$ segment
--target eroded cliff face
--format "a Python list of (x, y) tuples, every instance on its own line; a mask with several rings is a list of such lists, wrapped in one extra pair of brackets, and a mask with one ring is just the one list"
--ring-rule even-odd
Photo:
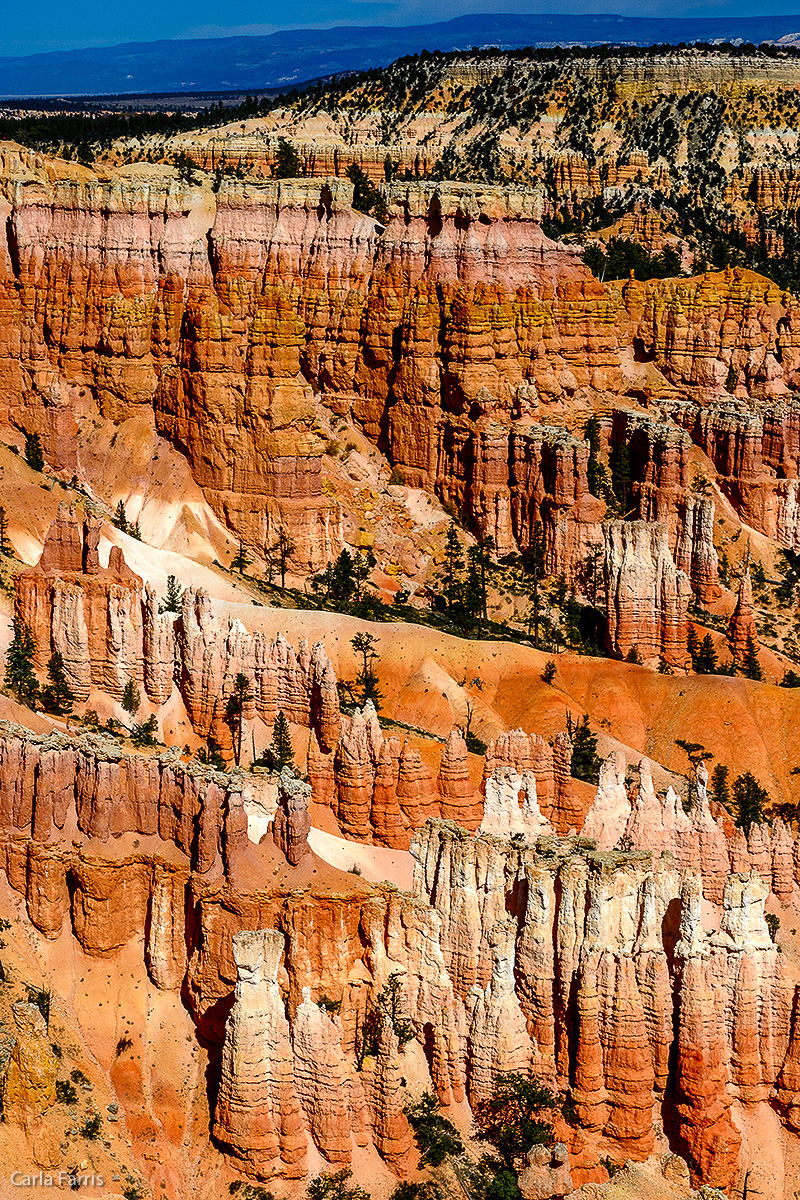
[[(451, 422), (461, 428), (472, 454), (492, 411), (509, 431), (518, 392), (526, 382), (548, 395), (563, 396), (584, 385), (605, 389), (619, 384), (614, 304), (573, 252), (548, 240), (541, 232), (534, 193), (451, 184), (394, 188), (387, 228), (351, 209), (352, 186), (340, 180), (292, 181), (191, 186), (161, 168), (136, 167), (95, 183), (41, 179), (41, 171), (5, 181), (8, 238), (2, 261), (0, 370), (5, 386), (5, 423), (40, 429), (48, 458), (56, 468), (76, 469), (76, 425), (95, 405), (114, 421), (151, 407), (157, 428), (184, 451), (213, 508), (234, 530), (262, 552), (282, 523), (293, 533), (297, 565), (318, 566), (341, 547), (338, 511), (321, 486), (322, 443), (314, 410), (314, 392), (340, 394), (367, 431), (416, 480), (455, 488), (458, 471), (445, 464)], [(497, 535), (508, 513), (490, 511), (493, 479), (477, 472), (474, 508)]]
[[(691, 1164), (694, 1180), (730, 1188), (740, 1169), (741, 1138), (731, 1105), (758, 1106), (775, 1094), (790, 1127), (798, 1110), (796, 1005), (789, 963), (770, 938), (763, 907), (770, 890), (785, 905), (800, 885), (798, 844), (784, 825), (753, 826), (748, 841), (711, 815), (702, 767), (688, 815), (673, 792), (657, 797), (646, 760), (631, 800), (623, 759), (611, 755), (579, 837), (558, 838), (551, 824), (570, 820), (557, 764), (559, 752), (517, 731), (489, 747), (481, 828), (474, 835), (450, 820), (420, 817), (410, 845), (416, 864), (412, 894), (348, 876), (299, 884), (307, 855), (308, 786), (285, 777), (269, 845), (290, 864), (284, 882), (268, 883), (273, 871), (242, 872), (248, 844), (241, 778), (181, 765), (172, 753), (151, 758), (111, 754), (94, 739), (36, 738), (6, 725), (0, 744), (0, 795), (13, 798), (2, 814), (3, 867), (44, 937), (56, 938), (66, 918), (86, 955), (109, 959), (142, 938), (149, 976), (159, 989), (184, 989), (202, 1037), (222, 1050), (221, 1079), (215, 1101), (214, 1137), (253, 1178), (304, 1177), (310, 1138), (332, 1163), (347, 1164), (356, 1148), (372, 1141), (392, 1171), (403, 1176), (413, 1162), (402, 1078), (421, 1071), (444, 1104), (485, 1098), (498, 1071), (532, 1070), (571, 1097), (581, 1134), (564, 1127), (576, 1181), (595, 1164), (609, 1138), (628, 1156), (643, 1160), (659, 1146), (661, 1120)], [(119, 849), (116, 843), (133, 832), (154, 840), (141, 850)], [(392, 976), (400, 980), (396, 1008), (387, 999)], [(399, 1040), (398, 1016), (410, 1024), (411, 1040)], [(719, 915), (702, 919), (702, 896)]]
[(103, 523), (87, 510), (81, 519), (73, 508), (62, 506), (46, 537), (40, 563), (16, 576), (15, 615), (31, 632), (36, 643), (35, 666), (42, 674), (53, 651), (61, 652), (66, 676), (77, 701), (85, 701), (93, 686), (120, 700), (129, 679), (141, 686), (154, 705), (165, 705), (176, 684), (194, 729), (202, 738), (211, 735), (230, 752), (231, 734), (224, 715), (237, 673), (245, 674), (250, 682), (251, 710), (243, 715), (249, 719), (256, 713), (271, 724), (280, 710), (287, 720), (312, 728), (319, 745), (330, 751), (338, 742), (340, 722), (336, 675), (321, 643), (301, 642), (296, 651), (281, 634), (272, 640), (260, 633), (250, 634), (238, 620), (229, 618), (225, 626), (218, 623), (210, 597), (203, 590), (185, 589), (180, 614), (160, 614), (157, 593), (129, 569), (119, 547), (111, 546), (107, 569), (100, 566), (98, 548)]
[[(578, 249), (550, 241), (541, 231), (542, 197), (538, 188), (421, 182), (386, 185), (387, 225), (352, 210), (352, 186), (341, 179), (187, 184), (167, 169), (139, 163), (98, 180), (48, 178), (46, 164), (4, 159), (8, 239), (0, 269), (0, 375), (5, 387), (1, 422), (41, 433), (49, 462), (67, 473), (79, 468), (77, 428), (97, 411), (116, 422), (143, 412), (181, 450), (218, 516), (260, 554), (284, 526), (293, 537), (295, 569), (315, 569), (340, 551), (343, 527), (334, 489), (323, 478), (324, 441), (317, 402), (355, 420), (409, 484), (431, 488), (504, 554), (529, 547), (540, 524), (548, 572), (574, 581), (587, 557), (602, 547), (605, 501), (589, 492), (586, 423), (593, 410), (611, 414), (609, 445), (630, 449), (634, 503), (641, 519), (667, 523), (670, 552), (704, 604), (718, 597), (713, 500), (694, 491), (682, 427), (708, 455), (740, 517), (790, 549), (798, 542), (798, 430), (791, 394), (799, 361), (793, 302), (762, 277), (740, 269), (685, 280), (601, 285), (583, 265)], [(653, 416), (629, 407), (641, 403), (640, 382), (630, 372), (630, 355), (655, 363), (661, 383), (648, 379), (645, 389), (662, 408)], [(167, 669), (156, 650), (144, 667), (152, 695), (165, 690)], [(145, 641), (167, 649), (168, 637), (153, 613), (144, 613)], [(68, 587), (58, 601), (69, 620), (77, 598)]]
[(687, 629), (686, 623), (691, 586), (688, 577), (676, 567), (669, 550), (667, 526), (656, 522), (632, 521), (614, 521), (604, 525), (605, 547), (604, 569), (607, 603), (607, 632), (609, 648), (619, 657), (638, 656), (639, 661), (662, 659), (671, 666), (685, 667), (687, 663), (686, 641)]
[(483, 778), (479, 790), (469, 778), (467, 746), (461, 729), (454, 727), (443, 747), (437, 774), (422, 759), (419, 749), (395, 736), (384, 738), (374, 705), (370, 702), (342, 724), (341, 737), (334, 753), (326, 754), (311, 740), (308, 767), (314, 800), (332, 807), (344, 836), (357, 841), (373, 841), (395, 848), (408, 849), (414, 831), (431, 815), (453, 820), (472, 831), (478, 828), (501, 832), (525, 828), (530, 832), (544, 827), (564, 834), (580, 826), (586, 814), (573, 789), (570, 772), (572, 744), (567, 731), (559, 732), (550, 744), (543, 736), (517, 729), (493, 739), (486, 748)]

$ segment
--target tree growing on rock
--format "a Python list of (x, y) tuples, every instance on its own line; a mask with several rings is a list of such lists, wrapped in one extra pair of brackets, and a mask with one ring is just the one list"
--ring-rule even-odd
[(742, 666), (742, 672), (748, 679), (759, 681), (763, 680), (763, 672), (759, 661), (758, 652), (758, 647), (753, 637), (752, 632), (748, 634), (747, 646)]
[(468, 550), (468, 574), (465, 586), (465, 603), (470, 615), (476, 618), (480, 624), (485, 624), (488, 619), (487, 605), (488, 593), (488, 572), (492, 564), (492, 556), (495, 548), (494, 539), (490, 537), (482, 537)]
[(461, 598), (463, 582), (464, 559), (461, 545), (455, 523), (451, 521), (446, 534), (444, 549), (444, 561), (439, 577), (439, 585), (442, 590), (448, 615), (452, 615)]
[(715, 765), (711, 774), (710, 783), (710, 795), (712, 800), (727, 808), (730, 803), (729, 769), (726, 765), (719, 763)]
[(38, 472), (42, 472), (45, 466), (45, 462), (43, 450), (39, 433), (35, 432), (25, 434), (25, 443), (24, 456), (29, 466), (34, 470)]
[(714, 756), (712, 752), (708, 751), (703, 744), (699, 743), (690, 742), (684, 739), (675, 739), (675, 743), (679, 748), (683, 749), (689, 759), (693, 769), (697, 769), (700, 764), (711, 760)]
[(231, 570), (238, 571), (241, 576), (251, 561), (251, 557), (244, 545), (243, 541), (240, 540), (238, 548), (234, 556), (231, 561)]
[(276, 716), (273, 725), (272, 737), (268, 753), (274, 770), (279, 772), (285, 767), (294, 767), (294, 754), (288, 722), (282, 710), (279, 710)]
[(539, 633), (541, 610), (541, 598), (540, 585), (545, 575), (545, 560), (543, 528), (541, 522), (535, 522), (530, 545), (524, 553), (523, 558), (525, 569), (531, 580), (530, 593), (530, 609), (528, 622), (535, 648), (539, 649)]
[(454, 1124), (441, 1114), (441, 1104), (437, 1096), (426, 1090), (419, 1100), (405, 1106), (404, 1112), (414, 1132), (416, 1144), (420, 1152), (419, 1166), (440, 1167), (448, 1156), (464, 1153), (464, 1143)]
[(494, 1081), (491, 1095), (473, 1106), (477, 1137), (493, 1146), (508, 1169), (513, 1171), (517, 1163), (524, 1158), (535, 1145), (552, 1145), (555, 1139), (553, 1121), (560, 1108), (560, 1099), (551, 1089), (534, 1078), (529, 1078), (519, 1073), (498, 1073)]
[(139, 689), (132, 677), (127, 682), (124, 689), (121, 703), (124, 710), (131, 716), (135, 716), (141, 705), (141, 694)]
[(567, 729), (573, 745), (571, 765), (571, 776), (592, 784), (598, 783), (601, 761), (597, 753), (597, 739), (590, 729), (588, 714), (584, 714), (583, 718), (579, 721), (573, 719), (567, 711)]
[(693, 659), (693, 669), (700, 674), (712, 675), (718, 672), (718, 658), (714, 647), (712, 635), (708, 632), (701, 642), (697, 652)]
[(121, 498), (117, 504), (113, 519), (113, 524), (121, 531), (125, 533), (130, 533), (130, 526), (127, 517), (125, 504)]
[(240, 765), (241, 759), (242, 741), (245, 709), (252, 702), (253, 698), (248, 677), (244, 672), (238, 672), (235, 677), (232, 692), (227, 701), (225, 719), (232, 733), (236, 766)]
[(14, 636), (9, 646), (6, 656), (5, 683), (20, 704), (34, 709), (40, 698), (40, 686), (33, 667), (33, 662), (36, 649), (34, 638), (29, 628), (22, 622), (15, 620), (13, 625)]
[(765, 806), (769, 801), (769, 794), (749, 771), (736, 778), (733, 785), (733, 803), (736, 816), (736, 824), (748, 835), (752, 824), (762, 822), (765, 818)]
[(150, 747), (158, 745), (158, 722), (154, 713), (143, 723), (133, 724), (130, 736), (135, 746), (139, 747), (146, 746)]
[(307, 1200), (370, 1200), (369, 1194), (358, 1185), (350, 1183), (353, 1173), (349, 1167), (345, 1167), (334, 1173), (324, 1173), (311, 1180), (306, 1193)]
[(351, 644), (354, 650), (361, 658), (361, 666), (356, 676), (356, 684), (361, 688), (362, 706), (370, 699), (377, 710), (380, 706), (382, 693), (378, 685), (378, 677), (374, 668), (380, 657), (377, 652), (375, 638), (370, 633), (360, 633), (351, 638)]
[(167, 575), (167, 588), (166, 595), (159, 606), (159, 613), (179, 613), (181, 609), (181, 603), (183, 591), (178, 581), (174, 575)]
[(288, 139), (281, 137), (275, 155), (275, 161), (273, 170), (275, 178), (297, 178), (303, 174), (302, 165), (298, 152)]
[(347, 177), (354, 185), (353, 208), (359, 211), (368, 213), (381, 222), (385, 222), (388, 215), (384, 200), (381, 193), (359, 166), (354, 163), (346, 170)]
[(64, 669), (63, 657), (60, 651), (55, 651), (48, 660), (47, 670), (49, 682), (42, 691), (42, 702), (46, 711), (59, 715), (65, 715), (72, 711), (75, 697), (69, 686)]
[(279, 531), (277, 539), (269, 551), (269, 555), (277, 565), (281, 580), (281, 590), (285, 590), (285, 578), (290, 559), (296, 548), (293, 540), (286, 529), (282, 526)]

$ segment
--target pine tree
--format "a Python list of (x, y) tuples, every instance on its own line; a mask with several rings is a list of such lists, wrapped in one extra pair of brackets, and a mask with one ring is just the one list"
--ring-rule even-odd
[(35, 642), (29, 628), (21, 622), (14, 620), (14, 637), (9, 646), (6, 657), (5, 684), (12, 692), (19, 703), (34, 709), (40, 697), (40, 686), (33, 668), (33, 661), (35, 653)]
[(152, 714), (145, 722), (138, 724), (134, 723), (132, 727), (130, 736), (135, 746), (139, 747), (144, 746), (154, 746), (158, 744), (158, 722), (155, 714)]
[(333, 566), (331, 588), (331, 599), (338, 608), (345, 610), (349, 608), (356, 590), (355, 570), (353, 557), (348, 550), (344, 548)]
[(631, 499), (631, 467), (629, 451), (626, 443), (623, 443), (617, 447), (611, 457), (611, 468), (612, 488), (623, 514), (629, 511)]
[(700, 647), (698, 636), (694, 625), (689, 624), (687, 639), (687, 651), (690, 657), (692, 664), (692, 669), (696, 671), (696, 664)]
[(46, 711), (60, 715), (64, 715), (72, 711), (75, 698), (66, 678), (62, 654), (58, 651), (54, 651), (48, 663), (47, 671), (50, 682), (42, 691), (42, 700)]
[(289, 562), (295, 550), (295, 544), (285, 527), (281, 527), (276, 542), (268, 552), (268, 556), (273, 557), (277, 564), (281, 580), (281, 590), (285, 590), (285, 578)]
[(439, 580), (445, 599), (447, 613), (451, 615), (461, 599), (463, 584), (464, 559), (461, 545), (455, 523), (451, 521), (446, 535), (444, 549), (444, 560)]
[(160, 613), (179, 613), (181, 610), (181, 603), (183, 590), (174, 575), (168, 575), (167, 580), (167, 588), (166, 595), (159, 607)]
[(294, 755), (289, 727), (283, 711), (278, 711), (273, 726), (272, 740), (269, 748), (269, 752), (274, 769), (280, 772), (285, 766), (292, 767), (294, 763)]
[(248, 677), (242, 672), (237, 672), (234, 681), (233, 690), (228, 700), (226, 708), (226, 722), (231, 730), (234, 742), (234, 753), (236, 765), (240, 765), (241, 757), (244, 716), (245, 709), (252, 702), (253, 698)]
[(356, 553), (353, 560), (353, 573), (355, 588), (354, 603), (359, 604), (364, 600), (366, 587), (370, 574), (376, 563), (376, 558), (370, 549), (366, 554), (361, 552)]
[(382, 694), (378, 686), (378, 677), (374, 669), (375, 663), (380, 659), (375, 649), (376, 641), (370, 633), (360, 633), (351, 638), (351, 644), (356, 652), (362, 659), (362, 665), (356, 677), (356, 682), (362, 689), (362, 707), (370, 699), (377, 710), (380, 706)]
[(120, 499), (116, 507), (113, 519), (113, 523), (121, 532), (128, 533), (130, 528), (126, 513), (125, 503)]
[(41, 472), (44, 470), (45, 462), (40, 436), (38, 432), (26, 433), (24, 455), (27, 463), (34, 471)]
[(530, 545), (523, 555), (524, 566), (531, 579), (530, 600), (531, 605), (528, 620), (529, 628), (532, 633), (534, 646), (539, 649), (539, 629), (541, 610), (540, 584), (545, 574), (545, 560), (543, 528), (541, 522), (537, 521), (534, 526)]
[(585, 437), (589, 445), (589, 456), (587, 466), (587, 483), (590, 494), (602, 498), (602, 492), (603, 474), (599, 457), (601, 444), (599, 421), (595, 415), (587, 422)]
[(712, 635), (709, 632), (703, 639), (693, 660), (693, 667), (696, 672), (701, 674), (712, 675), (717, 673), (718, 663), (717, 655), (713, 643)]
[(571, 776), (595, 785), (598, 781), (601, 761), (597, 753), (597, 739), (590, 729), (588, 714), (585, 714), (580, 722), (574, 721), (567, 712), (567, 727), (573, 746), (571, 765)]
[(468, 550), (469, 569), (467, 583), (467, 606), (473, 614), (477, 616), (480, 622), (484, 623), (488, 620), (487, 607), (488, 590), (487, 583), (487, 573), (492, 561), (492, 554), (494, 550), (494, 540), (490, 537), (482, 537)]
[(297, 178), (303, 174), (300, 157), (294, 146), (287, 139), (282, 137), (279, 141), (275, 156), (274, 173), (274, 178)]
[(0, 506), (0, 553), (4, 556), (8, 556), (13, 554), (13, 549), (8, 538), (8, 525), (6, 513), (4, 507)]
[(122, 707), (129, 715), (134, 716), (138, 711), (141, 704), (141, 694), (139, 689), (134, 680), (129, 678), (124, 688), (122, 700)]
[(736, 814), (736, 824), (743, 829), (745, 836), (749, 834), (750, 828), (753, 823), (761, 823), (764, 819), (764, 806), (769, 800), (769, 796), (766, 790), (749, 771), (737, 777), (733, 785), (733, 801)]
[(250, 556), (241, 540), (240, 540), (238, 549), (231, 562), (231, 569), (237, 571), (242, 575), (244, 571), (251, 561)]
[(718, 763), (714, 768), (712, 772), (710, 781), (711, 799), (727, 808), (730, 802), (729, 775), (729, 769), (725, 764)]
[(748, 678), (752, 680), (763, 680), (763, 673), (758, 656), (758, 648), (754, 640), (752, 633), (748, 635), (747, 647), (743, 665), (743, 674)]

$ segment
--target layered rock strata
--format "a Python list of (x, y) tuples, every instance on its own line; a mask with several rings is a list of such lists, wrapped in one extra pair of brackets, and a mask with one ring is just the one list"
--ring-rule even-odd
[[(76, 470), (76, 424), (94, 404), (115, 422), (152, 407), (157, 429), (184, 451), (215, 512), (261, 553), (284, 525), (295, 541), (295, 564), (314, 568), (341, 549), (341, 514), (322, 486), (323, 443), (314, 412), (313, 392), (334, 393), (411, 478), (448, 489), (457, 487), (458, 471), (446, 462), (452, 420), (477, 452), (495, 420), (509, 433), (519, 386), (530, 382), (543, 396), (568, 396), (587, 384), (603, 390), (621, 384), (615, 329), (616, 305), (583, 265), (577, 253), (543, 236), (536, 192), (455, 184), (395, 185), (387, 194), (390, 216), (386, 228), (352, 209), (352, 185), (340, 179), (247, 182), (223, 178), (218, 189), (185, 183), (169, 170), (123, 171), (109, 180), (47, 182), (18, 167), (25, 179), (6, 182), (8, 246), (0, 262), (0, 303), (5, 336), (0, 361), (8, 423), (41, 432), (47, 458), (57, 468)], [(507, 446), (502, 479), (479, 469), (469, 486), (476, 524), (507, 537), (509, 479)]]
[(676, 567), (669, 550), (667, 527), (663, 524), (638, 521), (612, 521), (603, 526), (605, 541), (604, 575), (606, 588), (607, 634), (609, 649), (620, 658), (635, 654), (640, 661), (657, 658), (674, 667), (686, 667), (687, 614), (691, 587), (687, 575)]
[(308, 845), (308, 836), (311, 826), (309, 806), (312, 787), (295, 777), (289, 768), (284, 768), (279, 777), (277, 808), (273, 821), (272, 834), (274, 842), (283, 853), (290, 864), (297, 865), (303, 856), (311, 851)]
[(277, 980), (278, 967), (285, 940), (277, 930), (238, 933), (232, 940), (232, 953), (238, 974), (233, 1007), (227, 1021), (222, 1055), (221, 1076), (212, 1135), (231, 1149), (258, 1177), (267, 1178), (276, 1173), (292, 1178), (305, 1176), (306, 1142), (294, 1078), (289, 1028)]
[[(567, 732), (558, 734), (551, 745), (541, 736), (518, 729), (494, 738), (487, 746), (481, 790), (470, 781), (467, 748), (462, 732), (454, 727), (443, 748), (436, 779), (416, 748), (394, 736), (385, 739), (374, 706), (369, 702), (343, 725), (336, 752), (325, 754), (313, 740), (309, 750), (309, 776), (315, 801), (331, 806), (345, 835), (357, 841), (374, 841), (406, 850), (415, 829), (430, 815), (454, 819), (473, 832), (479, 826), (498, 830), (551, 828), (562, 833), (580, 827), (586, 814), (575, 795), (570, 772), (572, 744)], [(518, 782), (508, 783), (513, 775)]]
[[(618, 1142), (629, 1156), (645, 1158), (652, 1148), (654, 1101), (671, 1113), (697, 1178), (727, 1188), (735, 1174), (740, 1142), (729, 1113), (730, 1101), (760, 1104), (777, 1084), (783, 1112), (797, 1111), (793, 987), (763, 919), (768, 873), (785, 900), (791, 893), (796, 849), (784, 826), (752, 834), (744, 851), (762, 866), (730, 874), (727, 856), (744, 852), (709, 816), (704, 773), (698, 775), (695, 806), (687, 816), (673, 794), (659, 802), (645, 763), (641, 766), (639, 795), (625, 813), (624, 765), (613, 759), (601, 779), (595, 816), (613, 813), (620, 847), (645, 842), (648, 850), (598, 850), (593, 840), (551, 837), (533, 800), (534, 773), (496, 767), (490, 772), (484, 831), (475, 837), (448, 820), (429, 819), (413, 837), (414, 895), (348, 878), (344, 884), (243, 892), (216, 869), (190, 875), (190, 856), (181, 867), (138, 854), (108, 860), (63, 844), (41, 845), (16, 826), (2, 841), (8, 878), (27, 895), (31, 918), (47, 936), (56, 936), (68, 911), (81, 946), (91, 955), (106, 955), (145, 930), (148, 967), (158, 987), (180, 987), (183, 983), (203, 1037), (225, 1044), (214, 1134), (255, 1178), (302, 1173), (309, 1134), (331, 1162), (344, 1164), (369, 1137), (397, 1173), (407, 1170), (411, 1137), (403, 1112), (401, 1079), (424, 1047), (432, 1084), (444, 1103), (485, 1097), (498, 1070), (533, 1070), (569, 1092), (582, 1127)], [(721, 906), (718, 930), (707, 934), (699, 921), (702, 893)], [(21, 783), (43, 775), (32, 764), (15, 769)], [(400, 1043), (396, 1019), (410, 1023), (412, 1046)], [(401, 981), (394, 1001), (388, 1001), (393, 976)], [(222, 1027), (234, 986), (234, 1008)]]
[(35, 666), (42, 673), (53, 650), (61, 652), (68, 681), (78, 701), (87, 699), (93, 686), (119, 699), (129, 679), (137, 683), (157, 706), (166, 702), (176, 683), (194, 729), (201, 736), (214, 735), (221, 746), (230, 748), (231, 734), (224, 715), (238, 672), (247, 675), (253, 700), (247, 719), (256, 713), (270, 725), (279, 710), (292, 722), (313, 728), (320, 746), (331, 750), (338, 742), (340, 717), (335, 673), (321, 643), (302, 641), (296, 651), (280, 633), (274, 640), (261, 633), (250, 634), (238, 620), (229, 618), (225, 627), (217, 621), (210, 598), (203, 590), (185, 589), (178, 617), (159, 613), (156, 592), (129, 569), (118, 546), (111, 546), (108, 569), (100, 567), (98, 548), (102, 524), (88, 512), (81, 522), (74, 509), (62, 507), (48, 532), (39, 563), (16, 577), (15, 616), (31, 630), (36, 644)]

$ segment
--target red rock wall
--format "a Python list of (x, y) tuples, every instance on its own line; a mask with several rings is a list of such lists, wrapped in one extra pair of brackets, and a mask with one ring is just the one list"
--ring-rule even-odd
[(225, 628), (216, 620), (211, 601), (204, 591), (185, 590), (179, 616), (159, 614), (156, 593), (148, 586), (142, 595), (142, 580), (127, 567), (120, 548), (111, 546), (108, 569), (100, 568), (97, 550), (102, 525), (88, 513), (81, 524), (74, 510), (62, 507), (48, 532), (40, 563), (16, 576), (15, 614), (32, 631), (36, 644), (35, 667), (42, 673), (53, 650), (61, 651), (66, 674), (78, 702), (87, 699), (93, 686), (119, 699), (129, 679), (143, 686), (154, 705), (167, 702), (175, 679), (195, 731), (202, 736), (213, 735), (222, 746), (230, 749), (230, 731), (225, 722), (226, 705), (238, 673), (247, 674), (253, 696), (253, 712), (270, 724), (280, 709), (289, 721), (313, 728), (319, 744), (329, 750), (338, 742), (340, 722), (336, 677), (322, 644), (301, 642), (296, 652), (282, 635), (273, 640), (260, 633), (250, 634), (238, 620), (229, 619)]

